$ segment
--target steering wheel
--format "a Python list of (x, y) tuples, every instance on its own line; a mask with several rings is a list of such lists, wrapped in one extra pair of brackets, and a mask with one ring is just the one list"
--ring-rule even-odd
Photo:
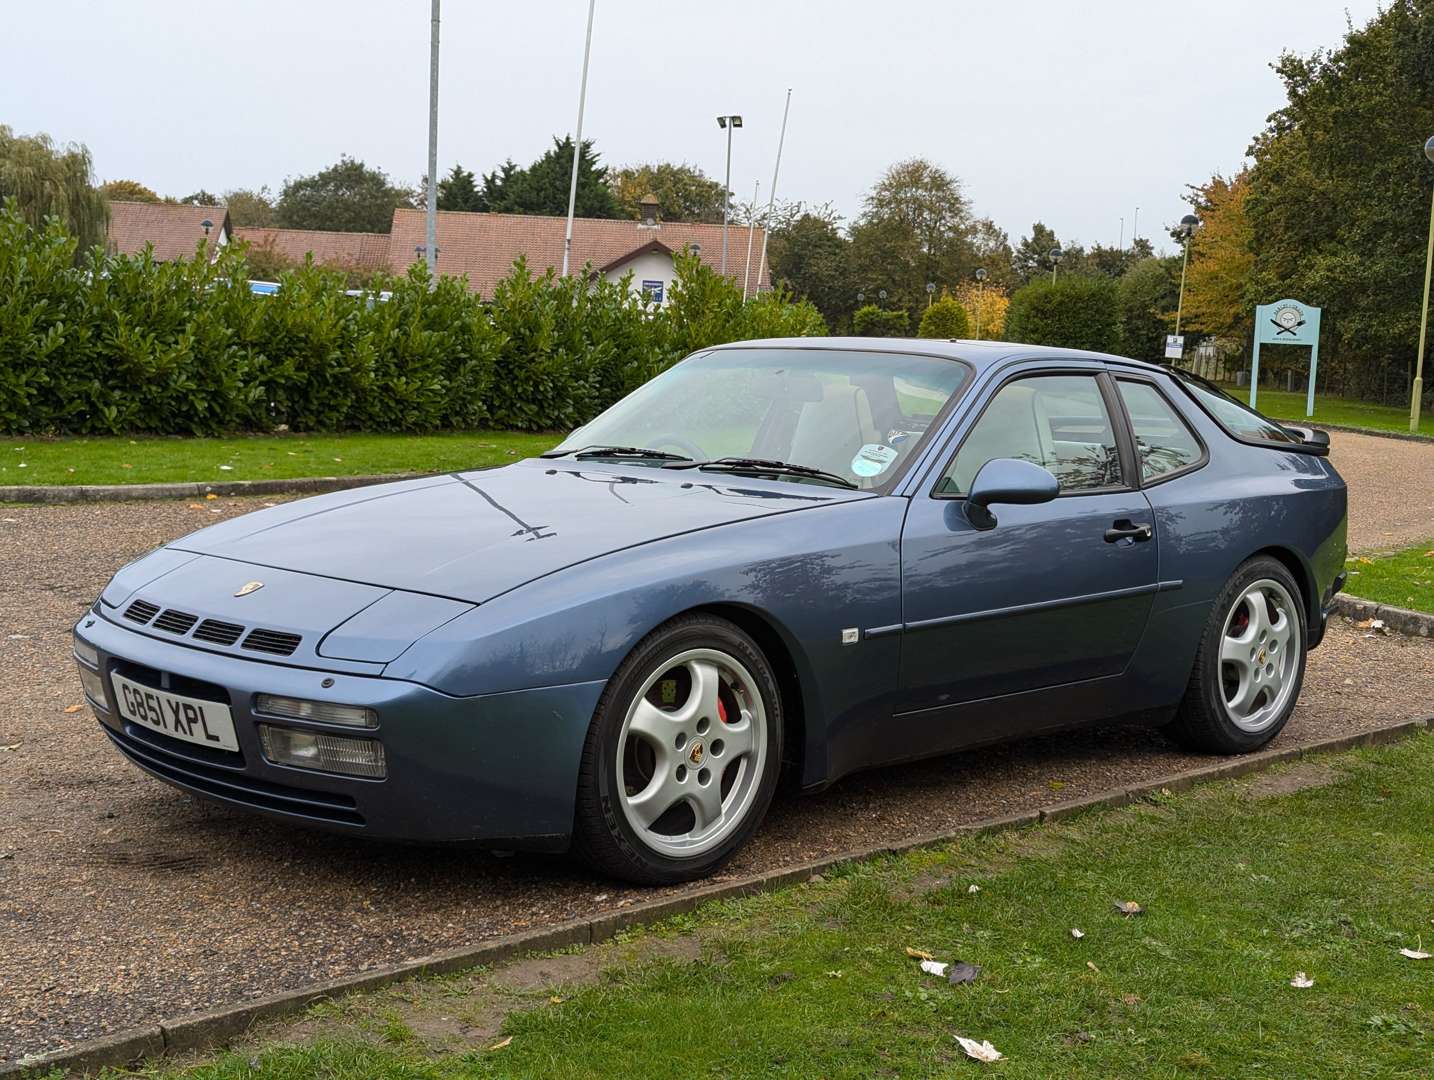
[(709, 456), (701, 447), (677, 434), (667, 434), (652, 440), (651, 445), (653, 449), (661, 449), (667, 447), (677, 448), (695, 460), (700, 461), (707, 460)]

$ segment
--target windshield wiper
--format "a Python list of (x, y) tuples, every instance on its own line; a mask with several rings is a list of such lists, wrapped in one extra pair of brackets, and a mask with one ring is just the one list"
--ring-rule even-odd
[(726, 457), (705, 461), (685, 461), (662, 467), (672, 469), (700, 469), (706, 471), (722, 471), (736, 473), (764, 473), (804, 477), (818, 480), (848, 489), (858, 489), (858, 485), (839, 475), (814, 467), (774, 460), (737, 457)]
[(688, 462), (692, 460), (683, 455), (647, 448), (626, 446), (592, 445), (573, 450), (551, 451), (539, 455), (540, 458), (551, 459), (566, 456), (570, 454), (579, 460), (602, 457), (634, 458), (678, 462)]

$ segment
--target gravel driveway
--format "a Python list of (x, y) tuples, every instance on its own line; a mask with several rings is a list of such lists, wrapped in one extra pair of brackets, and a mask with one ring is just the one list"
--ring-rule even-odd
[[(0, 663), (6, 691), (0, 698), (0, 1063), (141, 1022), (235, 1002), (551, 922), (585, 916), (662, 893), (614, 886), (562, 860), (385, 846), (316, 834), (202, 804), (139, 773), (112, 750), (81, 701), (69, 649), (68, 629), (117, 566), (146, 550), (203, 524), (255, 508), (259, 500), (0, 508)], [(1178, 752), (1153, 732), (1112, 729), (1036, 740), (849, 778), (818, 797), (781, 796), (760, 835), (727, 871), (738, 875), (1068, 799), (1207, 761)], [(1311, 659), (1301, 706), (1276, 745), (1290, 745), (1429, 714), (1434, 696), (1434, 641), (1372, 636), (1341, 622)], [(1373, 550), (1434, 535), (1434, 447), (1337, 434), (1335, 458), (1352, 485), (1352, 544)]]

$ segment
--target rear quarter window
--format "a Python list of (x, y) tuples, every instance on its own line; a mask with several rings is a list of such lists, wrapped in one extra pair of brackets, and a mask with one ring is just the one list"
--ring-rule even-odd
[(1215, 386), (1185, 372), (1173, 372), (1178, 377), (1182, 385), (1228, 433), (1239, 439), (1274, 443), (1299, 445), (1300, 440), (1275, 422), (1229, 396)]

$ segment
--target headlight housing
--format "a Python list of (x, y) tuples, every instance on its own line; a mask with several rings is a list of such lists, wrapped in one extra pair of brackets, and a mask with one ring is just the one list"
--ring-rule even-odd
[(383, 745), (376, 740), (294, 729), (260, 723), (258, 730), (264, 755), (271, 763), (318, 771), (382, 780), (386, 775), (386, 763)]
[(377, 728), (378, 718), (376, 711), (367, 707), (308, 700), (285, 696), (260, 693), (256, 697), (255, 708), (257, 712), (271, 716), (365, 728)]

